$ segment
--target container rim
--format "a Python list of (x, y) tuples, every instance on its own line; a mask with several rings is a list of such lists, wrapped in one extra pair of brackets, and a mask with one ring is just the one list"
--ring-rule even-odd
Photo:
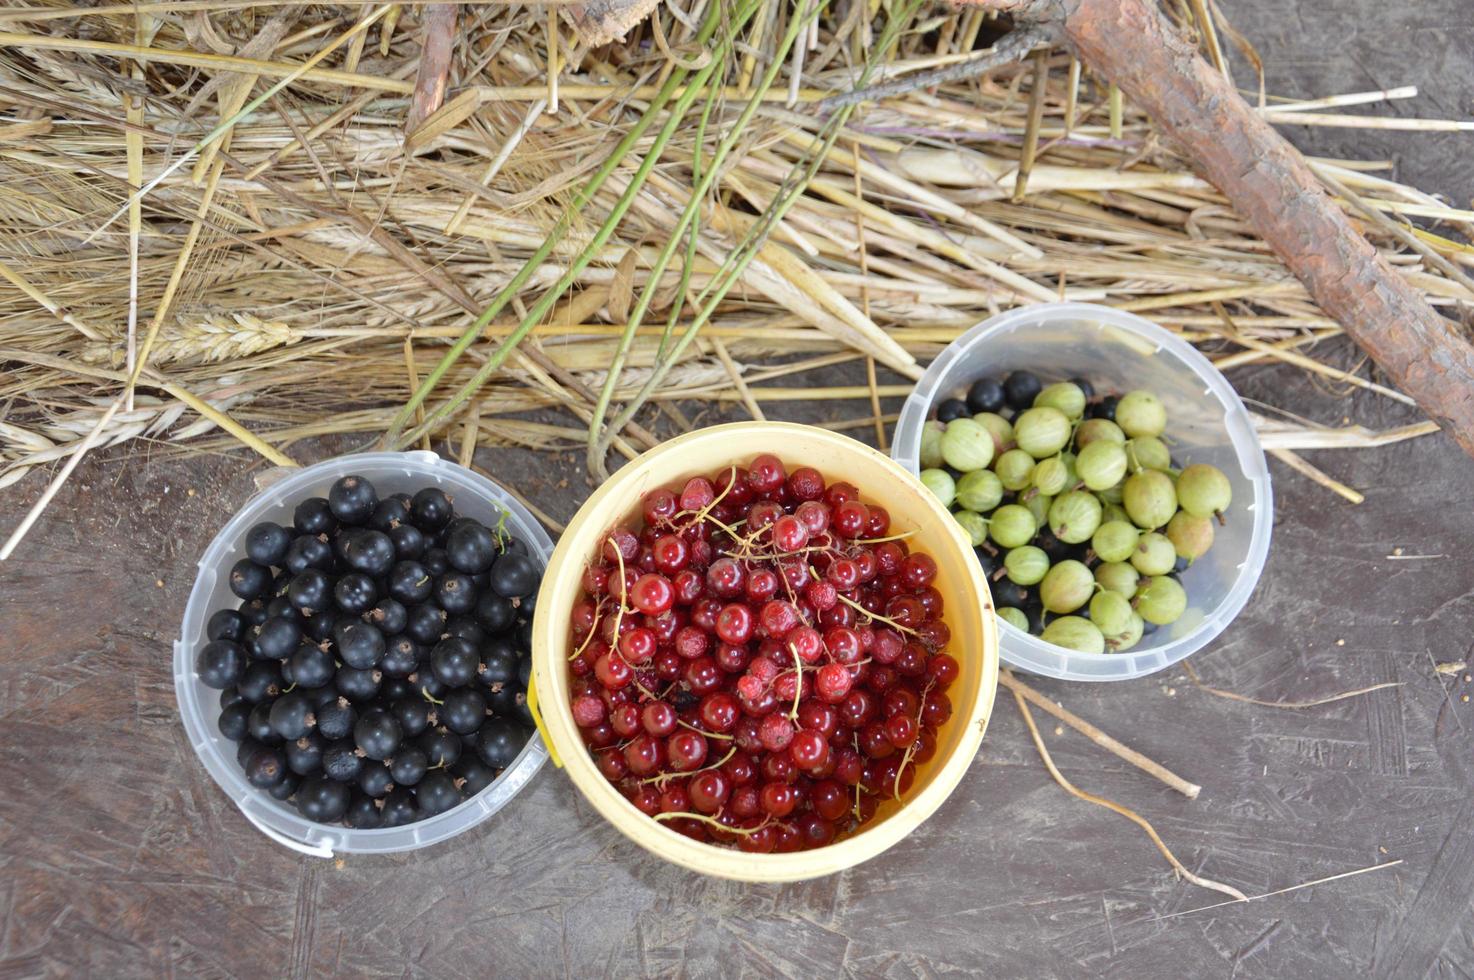
[(1136, 679), (1169, 667), (1210, 644), (1245, 607), (1259, 579), (1268, 554), (1273, 524), (1272, 478), (1250, 414), (1223, 374), (1195, 347), (1160, 326), (1135, 314), (1096, 304), (1073, 302), (1026, 305), (985, 319), (952, 340), (930, 364), (905, 401), (898, 419), (891, 454), (908, 472), (919, 473), (920, 432), (948, 369), (973, 345), (991, 335), (1007, 333), (1040, 321), (1065, 318), (1098, 320), (1099, 327), (1125, 332), (1152, 346), (1142, 354), (1149, 356), (1165, 351), (1193, 372), (1204, 387), (1204, 396), (1216, 398), (1223, 407), (1229, 439), (1246, 480), (1253, 486), (1253, 498), (1242, 509), (1254, 516), (1248, 551), (1227, 594), (1192, 630), (1166, 644), (1115, 653), (1091, 654), (1055, 647), (1005, 622), (1000, 631), (1000, 656), (1008, 665), (1030, 673), (1069, 680), (1104, 682)]
[(331, 857), (336, 853), (389, 853), (426, 847), (473, 828), (496, 812), (530, 781), (547, 759), (547, 749), (534, 732), (510, 767), (479, 793), (448, 811), (402, 827), (361, 830), (315, 823), (291, 812), (288, 806), (249, 784), (232, 760), (222, 755), (218, 736), (206, 719), (210, 708), (199, 703), (195, 690), (194, 643), (210, 610), (205, 608), (232, 543), (240, 541), (266, 508), (296, 498), (324, 480), (354, 472), (373, 478), (388, 473), (425, 477), (428, 481), (453, 483), (477, 493), (489, 503), (508, 512), (514, 534), (525, 542), (545, 569), (553, 549), (551, 539), (530, 512), (515, 497), (488, 478), (424, 450), (406, 452), (374, 452), (339, 455), (298, 469), (253, 494), (211, 540), (200, 560), (173, 651), (175, 693), (187, 740), (215, 783), (257, 829), (284, 846), (309, 856)]

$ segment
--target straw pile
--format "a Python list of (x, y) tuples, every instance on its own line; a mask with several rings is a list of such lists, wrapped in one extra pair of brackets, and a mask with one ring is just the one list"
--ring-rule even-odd
[[(1007, 29), (979, 12), (908, 0), (782, 4), (685, 0), (663, 5), (623, 42), (588, 50), (554, 7), (466, 3), (453, 33), (443, 106), (424, 102), (428, 7), (411, 4), (290, 4), (192, 0), (81, 8), (61, 0), (0, 10), (0, 272), (12, 288), (0, 288), (0, 486), (88, 446), (146, 439), (187, 452), (246, 446), (280, 464), (303, 437), (347, 432), (401, 447), (439, 436), (554, 450), (587, 447), (592, 472), (647, 445), (656, 402), (739, 400), (757, 415), (768, 399), (843, 400), (865, 426), (946, 341), (997, 310), (1067, 297), (1140, 312), (1202, 343), (1227, 367), (1272, 358), (1406, 402), (1405, 396), (1314, 358), (1314, 344), (1339, 332), (1219, 195), (1158, 140), (1151, 122), (1057, 51), (981, 72), (976, 58)], [(1382, 176), (1386, 162), (1315, 161), (1384, 254), (1435, 304), (1455, 317), (1474, 300), (1474, 250), (1406, 221), (1441, 222), (1466, 235), (1474, 216)], [(1434, 431), (1431, 422), (1388, 433), (1312, 429), (1279, 421), (1265, 425), (1273, 451), (1384, 442)], [(1275, 120), (1303, 124), (1410, 125), (1324, 110), (1412, 94), (1400, 91), (1266, 105)], [(879, 367), (866, 386), (815, 388), (805, 374), (851, 360)], [(1182, 6), (1180, 17), (1219, 54), (1214, 27)]]

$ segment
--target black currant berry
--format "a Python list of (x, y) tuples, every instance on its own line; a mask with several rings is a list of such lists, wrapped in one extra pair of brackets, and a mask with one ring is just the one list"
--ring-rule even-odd
[(515, 683), (517, 675), (518, 656), (517, 651), (504, 641), (494, 641), (482, 649), (477, 679), (484, 685), (491, 687), (498, 685), (506, 687)]
[(319, 734), (331, 741), (346, 738), (350, 735), (357, 720), (357, 712), (348, 698), (341, 695), (331, 703), (318, 707), (315, 712), (317, 717)]
[(257, 658), (273, 660), (280, 660), (289, 657), (301, 640), (301, 631), (296, 620), (284, 617), (274, 617), (269, 619), (259, 627), (254, 638), (252, 653)]
[(524, 654), (530, 653), (532, 645), (532, 622), (529, 618), (519, 621), (515, 635), (516, 648)]
[(272, 705), (269, 718), (272, 729), (284, 740), (293, 741), (304, 736), (316, 727), (314, 706), (310, 699), (296, 691), (278, 698)]
[(474, 612), (477, 621), (491, 633), (499, 633), (513, 626), (516, 620), (517, 608), (509, 599), (493, 592), (488, 592), (483, 594), (479, 600)]
[(242, 558), (232, 566), (229, 575), (229, 586), (232, 592), (239, 597), (247, 600), (259, 598), (267, 594), (272, 578), (269, 568), (259, 565), (247, 558)]
[(351, 572), (340, 577), (334, 587), (334, 598), (338, 607), (348, 613), (359, 614), (366, 612), (378, 599), (378, 591), (373, 579), (361, 572)]
[(402, 826), (416, 822), (422, 817), (415, 802), (413, 792), (406, 788), (395, 788), (385, 799), (381, 811), (381, 826), (386, 828)]
[(305, 618), (304, 629), (306, 636), (318, 643), (331, 639), (338, 623), (343, 620), (343, 615), (337, 609), (325, 609), (315, 612), (312, 616)]
[(447, 612), (455, 614), (467, 613), (474, 609), (477, 598), (477, 589), (468, 574), (451, 571), (436, 579), (434, 595), (436, 603)]
[(419, 737), (416, 744), (426, 755), (432, 768), (445, 768), (454, 764), (461, 753), (461, 739), (444, 728), (440, 727), (426, 732)]
[(332, 583), (327, 574), (315, 568), (309, 568), (295, 575), (288, 586), (287, 597), (295, 607), (310, 616), (317, 611), (326, 609), (331, 599)]
[(317, 777), (303, 779), (295, 795), (297, 807), (302, 815), (308, 819), (322, 823), (333, 823), (342, 819), (347, 810), (351, 796), (349, 788), (341, 782)]
[(257, 749), (261, 747), (262, 743), (254, 739), (248, 734), (247, 737), (240, 741), (237, 746), (236, 759), (237, 764), (243, 767), (246, 761)]
[(953, 398), (942, 401), (938, 406), (936, 417), (939, 422), (946, 423), (961, 418), (969, 417), (971, 413), (966, 402), (960, 399)]
[(351, 737), (330, 742), (324, 750), (322, 758), (322, 768), (328, 778), (338, 782), (347, 782), (357, 780), (364, 765), (364, 757), (357, 748)]
[(251, 785), (261, 789), (268, 789), (281, 781), (287, 770), (286, 762), (281, 751), (274, 747), (261, 746), (248, 756), (243, 767), (244, 774)]
[(1005, 394), (1003, 385), (993, 378), (981, 378), (974, 382), (967, 391), (966, 404), (971, 415), (986, 412), (998, 413), (1005, 405)]
[(238, 614), (242, 617), (245, 630), (261, 625), (270, 616), (266, 611), (266, 603), (259, 599), (243, 601), (238, 608)]
[(419, 808), (425, 815), (433, 815), (444, 812), (459, 804), (463, 799), (453, 777), (442, 771), (428, 772), (416, 787), (415, 794)]
[(426, 550), (420, 558), (420, 562), (426, 570), (433, 577), (441, 576), (452, 570), (449, 561), (447, 553), (442, 548), (432, 547)]
[(402, 729), (397, 720), (390, 711), (376, 710), (361, 716), (354, 728), (354, 739), (358, 747), (368, 758), (381, 761), (390, 757), (401, 744), (403, 737)]
[(238, 742), (248, 735), (248, 719), (252, 706), (250, 702), (242, 701), (223, 709), (218, 720), (218, 728), (221, 734), (229, 740)]
[(352, 795), (343, 817), (344, 822), (352, 829), (376, 829), (382, 824), (382, 818), (379, 806), (375, 799), (368, 795), (359, 793)]
[(245, 669), (237, 686), (243, 697), (253, 704), (278, 698), (284, 686), (280, 662), (276, 660), (259, 660), (252, 663)]
[(1075, 377), (1068, 380), (1077, 386), (1088, 400), (1095, 396), (1095, 390), (1093, 385), (1089, 380), (1079, 377)]
[(405, 560), (397, 562), (392, 568), (387, 579), (387, 592), (393, 598), (408, 606), (422, 602), (430, 596), (434, 587), (434, 578), (419, 562)]
[(292, 677), (293, 683), (309, 688), (319, 687), (332, 681), (336, 670), (336, 664), (332, 654), (313, 643), (303, 641), (289, 658), (287, 668)]
[(480, 662), (475, 647), (465, 640), (447, 637), (436, 644), (430, 655), (430, 664), (435, 678), (448, 687), (453, 688), (469, 684), (476, 676)]
[(538, 586), (541, 573), (535, 562), (527, 556), (513, 552), (507, 552), (500, 556), (492, 566), (490, 572), (490, 585), (497, 594), (507, 598), (520, 598), (530, 595)]
[(322, 758), (327, 742), (319, 733), (313, 732), (285, 745), (287, 764), (291, 771), (303, 776), (316, 774), (321, 771)]
[(355, 475), (348, 475), (339, 479), (331, 486), (328, 496), (328, 503), (334, 517), (343, 524), (361, 525), (368, 521), (379, 503), (377, 492), (371, 482), (365, 478)]
[(411, 521), (424, 532), (437, 532), (447, 526), (454, 516), (451, 499), (440, 489), (433, 487), (427, 487), (417, 492), (412, 498), (411, 511)]
[(1043, 619), (1044, 613), (1043, 606), (1036, 601), (1032, 601), (1024, 607), (1023, 611), (1028, 621), (1028, 631), (1032, 634), (1037, 635), (1043, 631), (1044, 625)]
[(305, 535), (329, 534), (339, 525), (326, 499), (319, 497), (312, 497), (304, 500), (296, 506), (294, 513), (294, 528)]
[(233, 686), (221, 690), (218, 699), (220, 708), (224, 709), (245, 701), (244, 697), (240, 694), (237, 687)]
[(403, 560), (411, 560), (419, 558), (426, 551), (427, 545), (423, 532), (411, 524), (401, 524), (387, 532), (393, 544), (397, 558)]
[(462, 572), (473, 574), (488, 570), (497, 554), (496, 539), (492, 532), (478, 522), (468, 520), (453, 529), (447, 539), (446, 548), (448, 559), (453, 567)]
[(428, 770), (428, 758), (424, 751), (415, 746), (401, 748), (395, 755), (389, 765), (389, 772), (395, 784), (401, 786), (413, 786), (419, 782)]
[(476, 796), (496, 780), (496, 771), (487, 766), (474, 755), (467, 752), (458, 762), (452, 771), (457, 777), (463, 780), (462, 790), (469, 797)]
[(246, 655), (240, 644), (227, 640), (213, 640), (202, 647), (196, 656), (195, 668), (201, 682), (214, 689), (224, 689), (236, 685), (245, 670)]
[(408, 525), (409, 517), (409, 506), (402, 500), (397, 497), (391, 496), (380, 501), (366, 523), (368, 527), (388, 533), (398, 526)]
[(206, 624), (206, 640), (225, 640), (238, 642), (245, 632), (245, 621), (239, 612), (231, 609), (221, 609), (212, 614)]
[(275, 799), (279, 801), (285, 801), (292, 798), (300, 786), (302, 777), (295, 773), (288, 771), (277, 785), (269, 789), (268, 793)]
[(335, 682), (341, 694), (353, 701), (358, 702), (370, 700), (378, 694), (383, 677), (382, 672), (376, 669), (358, 669), (345, 666), (338, 669)]
[(395, 784), (389, 768), (387, 764), (375, 765), (365, 763), (359, 777), (359, 787), (364, 793), (373, 798), (381, 798), (385, 796), (394, 788)]
[(341, 557), (350, 569), (378, 578), (388, 574), (395, 561), (395, 550), (392, 542), (386, 534), (380, 531), (364, 529), (344, 533), (338, 540)]
[(248, 735), (249, 739), (262, 744), (278, 744), (283, 740), (275, 731), (270, 722), (270, 713), (273, 701), (264, 701), (254, 705), (248, 717)]
[(1108, 396), (1090, 407), (1088, 411), (1091, 417), (1114, 421), (1119, 400), (1116, 396)]
[(246, 553), (251, 560), (263, 566), (281, 566), (286, 552), (292, 541), (292, 534), (286, 529), (272, 522), (263, 522), (255, 525), (246, 534)]
[(433, 706), (422, 697), (411, 696), (398, 699), (392, 702), (390, 710), (399, 722), (406, 738), (416, 738), (437, 722), (438, 718)]
[(477, 751), (482, 761), (488, 766), (494, 769), (505, 769), (513, 763), (526, 742), (528, 733), (521, 725), (505, 719), (491, 719), (484, 724), (479, 733), (477, 743)]
[(404, 632), (418, 643), (425, 645), (433, 645), (441, 638), (448, 617), (445, 610), (433, 604), (428, 603), (409, 607), (406, 627)]
[(386, 642), (386, 650), (378, 666), (387, 679), (403, 679), (415, 672), (419, 664), (421, 648), (414, 640), (407, 636), (401, 635), (389, 638)]
[[(406, 677), (390, 677), (386, 675), (381, 685), (378, 700), (380, 704), (391, 703), (400, 699), (418, 695), (418, 690), (413, 682)], [(382, 663), (380, 668), (382, 672)]]
[(1019, 608), (1023, 608), (1029, 597), (1027, 590), (1005, 578), (991, 583), (991, 589), (994, 601), (997, 606)]
[(523, 655), (518, 662), (518, 683), (524, 690), (529, 686), (531, 677), (531, 656)]
[(463, 735), (475, 733), (486, 719), (487, 702), (484, 696), (473, 688), (462, 688), (450, 692), (445, 698), (442, 705), (438, 706), (437, 713), (442, 723), (453, 732)]
[(283, 561), (283, 566), (290, 574), (297, 575), (309, 568), (328, 570), (333, 560), (332, 546), (318, 537), (305, 535), (295, 539), (288, 548)]
[(393, 598), (381, 598), (373, 607), (363, 614), (363, 618), (386, 635), (391, 636), (402, 633), (407, 624), (407, 610), (403, 604)]
[(488, 641), (490, 637), (486, 630), (470, 616), (461, 615), (448, 619), (444, 629), (444, 634), (449, 637), (462, 639), (478, 647)]
[(1027, 409), (1033, 405), (1034, 400), (1042, 390), (1042, 382), (1029, 371), (1019, 370), (1010, 373), (1004, 383), (1005, 396), (1008, 406), (1017, 410)]
[(386, 647), (384, 635), (375, 627), (360, 620), (349, 620), (339, 622), (334, 631), (333, 641), (339, 658), (348, 667), (363, 670), (375, 667), (383, 657)]

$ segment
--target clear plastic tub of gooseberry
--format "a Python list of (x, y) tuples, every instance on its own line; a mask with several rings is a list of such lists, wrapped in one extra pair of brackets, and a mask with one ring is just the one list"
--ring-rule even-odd
[(1166, 439), (1179, 463), (1209, 463), (1223, 470), (1232, 484), (1233, 502), (1209, 552), (1179, 575), (1188, 597), (1188, 609), (1176, 623), (1162, 627), (1128, 651), (1094, 654), (1057, 647), (1003, 621), (1000, 631), (1000, 657), (1008, 665), (1035, 674), (1080, 681), (1119, 681), (1141, 677), (1173, 665), (1212, 642), (1245, 607), (1267, 560), (1273, 511), (1271, 483), (1266, 461), (1249, 414), (1227, 380), (1200, 352), (1172, 333), (1140, 317), (1106, 307), (1078, 302), (1027, 306), (988, 319), (952, 341), (931, 364), (901, 409), (892, 449), (895, 460), (918, 473), (922, 427), (939, 401), (962, 393), (976, 378), (1002, 378), (1011, 370), (1028, 369), (1047, 383), (1079, 376), (1090, 380), (1099, 394), (1118, 394), (1141, 387), (1157, 394), (1168, 410)]
[(247, 502), (213, 539), (198, 564), (199, 572), (186, 606), (181, 633), (174, 646), (174, 677), (179, 710), (190, 744), (213, 779), (258, 830), (284, 846), (307, 855), (328, 858), (339, 852), (387, 853), (427, 847), (473, 828), (505, 806), (532, 778), (548, 758), (545, 744), (534, 732), (514, 762), (482, 792), (444, 813), (402, 827), (364, 830), (322, 824), (304, 818), (291, 806), (250, 785), (235, 761), (235, 744), (219, 733), (218, 693), (199, 682), (194, 669), (195, 654), (206, 641), (205, 624), (213, 611), (240, 603), (228, 588), (229, 567), (243, 555), (246, 532), (258, 522), (271, 521), (290, 526), (295, 505), (305, 497), (325, 496), (332, 482), (351, 473), (368, 478), (381, 495), (439, 486), (454, 498), (456, 512), (494, 526), (505, 516), (510, 534), (526, 543), (532, 556), (545, 567), (554, 546), (545, 531), (521, 503), (490, 480), (426, 451), (349, 454), (309, 466), (278, 480)]

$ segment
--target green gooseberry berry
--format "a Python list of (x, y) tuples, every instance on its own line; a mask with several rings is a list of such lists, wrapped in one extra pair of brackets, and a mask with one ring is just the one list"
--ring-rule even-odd
[(1127, 453), (1123, 445), (1104, 440), (1098, 440), (1081, 449), (1076, 459), (1075, 468), (1080, 479), (1091, 491), (1105, 491), (1120, 483), (1126, 475), (1128, 464)]
[(1117, 508), (1124, 519), (1130, 519), (1125, 516), (1125, 508), (1121, 506), (1124, 494), (1124, 479), (1113, 486), (1097, 492), (1097, 496), (1102, 502), (1103, 506)]
[(1024, 489), (1030, 485), (1035, 464), (1034, 457), (1021, 449), (1013, 449), (1005, 452), (995, 463), (994, 470), (1005, 490), (1016, 492)]
[(1015, 438), (1019, 449), (1023, 450), (1035, 459), (1040, 459), (1057, 454), (1068, 444), (1071, 434), (1070, 420), (1059, 410), (1050, 406), (1042, 406), (1029, 409), (1019, 415), (1014, 424)]
[(1194, 515), (1185, 510), (1180, 510), (1169, 522), (1166, 529), (1166, 535), (1175, 548), (1177, 556), (1192, 562), (1207, 552), (1212, 546), (1216, 534), (1212, 517)]
[(1051, 407), (1058, 410), (1071, 420), (1078, 420), (1083, 416), (1086, 405), (1086, 398), (1081, 388), (1072, 382), (1059, 382), (1043, 388), (1033, 401), (1033, 407)]
[(1153, 437), (1138, 437), (1126, 443), (1128, 458), (1133, 472), (1143, 469), (1166, 470), (1171, 469), (1171, 456), (1169, 448), (1161, 439)]
[(995, 611), (999, 619), (1018, 629), (1027, 633), (1029, 628), (1027, 615), (1021, 610), (1013, 607), (999, 607)]
[(950, 507), (955, 497), (956, 484), (953, 477), (943, 469), (932, 468), (921, 471), (919, 477), (922, 483), (938, 500), (945, 507)]
[(1055, 496), (1064, 490), (1068, 484), (1069, 470), (1061, 456), (1053, 456), (1040, 461), (1034, 467), (1031, 478), (1033, 486), (1040, 494), (1047, 496)]
[(1134, 614), (1129, 598), (1114, 591), (1106, 590), (1094, 594), (1089, 603), (1089, 617), (1106, 637), (1122, 633), (1129, 627), (1131, 618)]
[(1105, 652), (1105, 639), (1099, 628), (1085, 618), (1076, 616), (1062, 616), (1047, 625), (1041, 635), (1041, 639), (1058, 646), (1084, 653), (1099, 654)]
[(1122, 503), (1131, 519), (1139, 527), (1150, 530), (1165, 525), (1177, 511), (1177, 500), (1175, 486), (1170, 476), (1158, 470), (1141, 470), (1126, 479), (1122, 493)]
[[(1103, 491), (1096, 496), (1102, 500), (1103, 510), (1102, 518), (1103, 522), (1118, 521), (1130, 522), (1129, 516), (1118, 500), (1111, 501), (1109, 491)], [(1119, 491), (1114, 495), (1119, 497)]]
[(1139, 587), (1133, 601), (1133, 606), (1145, 621), (1160, 625), (1168, 625), (1179, 619), (1186, 610), (1187, 598), (1184, 588), (1173, 578), (1164, 575), (1146, 579)]
[(1187, 466), (1178, 476), (1176, 486), (1179, 504), (1183, 510), (1195, 516), (1207, 518), (1226, 511), (1230, 505), (1232, 493), (1230, 482), (1224, 472), (1212, 465), (1199, 463)]
[(1082, 491), (1070, 491), (1057, 497), (1049, 508), (1048, 521), (1051, 530), (1060, 541), (1071, 544), (1077, 544), (1090, 539), (1100, 525), (1102, 505), (1092, 494)]
[(1021, 498), (1021, 502), (1033, 515), (1038, 526), (1042, 527), (1047, 524), (1049, 511), (1055, 498), (1035, 493), (1031, 495), (1027, 491)]
[(985, 468), (992, 461), (994, 446), (990, 433), (981, 425), (972, 419), (963, 417), (949, 421), (941, 438), (941, 450), (945, 464), (961, 472), (969, 472)]
[(968, 510), (962, 510), (954, 513), (954, 518), (968, 536), (973, 547), (979, 546), (987, 540), (988, 532), (988, 521), (981, 514)]
[(1101, 587), (1128, 597), (1134, 596), (1140, 581), (1140, 574), (1128, 561), (1103, 563), (1095, 569), (1095, 580)]
[(984, 412), (974, 415), (973, 419), (989, 431), (993, 438), (995, 458), (1007, 450), (1014, 447), (1014, 432), (1012, 423), (999, 414), (991, 412)]
[(1170, 540), (1160, 533), (1150, 532), (1141, 536), (1129, 560), (1134, 567), (1145, 576), (1165, 575), (1172, 571), (1176, 562), (1176, 551)]
[(1097, 418), (1083, 420), (1077, 428), (1075, 435), (1075, 445), (1078, 452), (1093, 442), (1100, 441), (1108, 441), (1123, 445), (1127, 442), (1126, 437), (1118, 425), (1109, 419)]
[(1128, 521), (1118, 520), (1103, 522), (1091, 537), (1091, 548), (1102, 562), (1123, 562), (1128, 560), (1135, 550), (1141, 531)]
[(1038, 523), (1028, 509), (1016, 504), (1006, 504), (995, 510), (989, 519), (989, 537), (1000, 547), (1010, 549), (1027, 544), (1032, 540), (1038, 529)]
[(1031, 586), (1040, 582), (1051, 567), (1048, 555), (1040, 548), (1030, 545), (1025, 545), (1008, 550), (1003, 563), (1007, 577), (1014, 583), (1021, 586)]
[(1146, 436), (1159, 437), (1166, 428), (1167, 416), (1165, 407), (1155, 394), (1142, 388), (1123, 395), (1118, 402), (1115, 414), (1115, 421), (1125, 434), (1131, 437)]
[(945, 430), (945, 425), (934, 419), (925, 422), (922, 428), (920, 443), (919, 462), (921, 469), (932, 469), (941, 467), (944, 461), (942, 456), (940, 443), (942, 435)]
[(1067, 559), (1051, 566), (1039, 584), (1039, 596), (1045, 609), (1055, 613), (1072, 613), (1088, 602), (1095, 590), (1094, 576), (1086, 565), (1076, 560)]
[(957, 505), (974, 512), (985, 513), (997, 507), (1001, 501), (1004, 489), (997, 475), (990, 470), (984, 469), (966, 473), (956, 481), (954, 501)]
[(1066, 486), (1076, 488), (1080, 482), (1076, 467), (1077, 457), (1075, 453), (1065, 450), (1059, 454), (1059, 458), (1066, 468), (1067, 476)]
[(1144, 631), (1144, 622), (1141, 616), (1133, 611), (1131, 615), (1127, 629), (1118, 634), (1106, 636), (1106, 648), (1111, 652), (1120, 652), (1130, 649), (1140, 642)]

